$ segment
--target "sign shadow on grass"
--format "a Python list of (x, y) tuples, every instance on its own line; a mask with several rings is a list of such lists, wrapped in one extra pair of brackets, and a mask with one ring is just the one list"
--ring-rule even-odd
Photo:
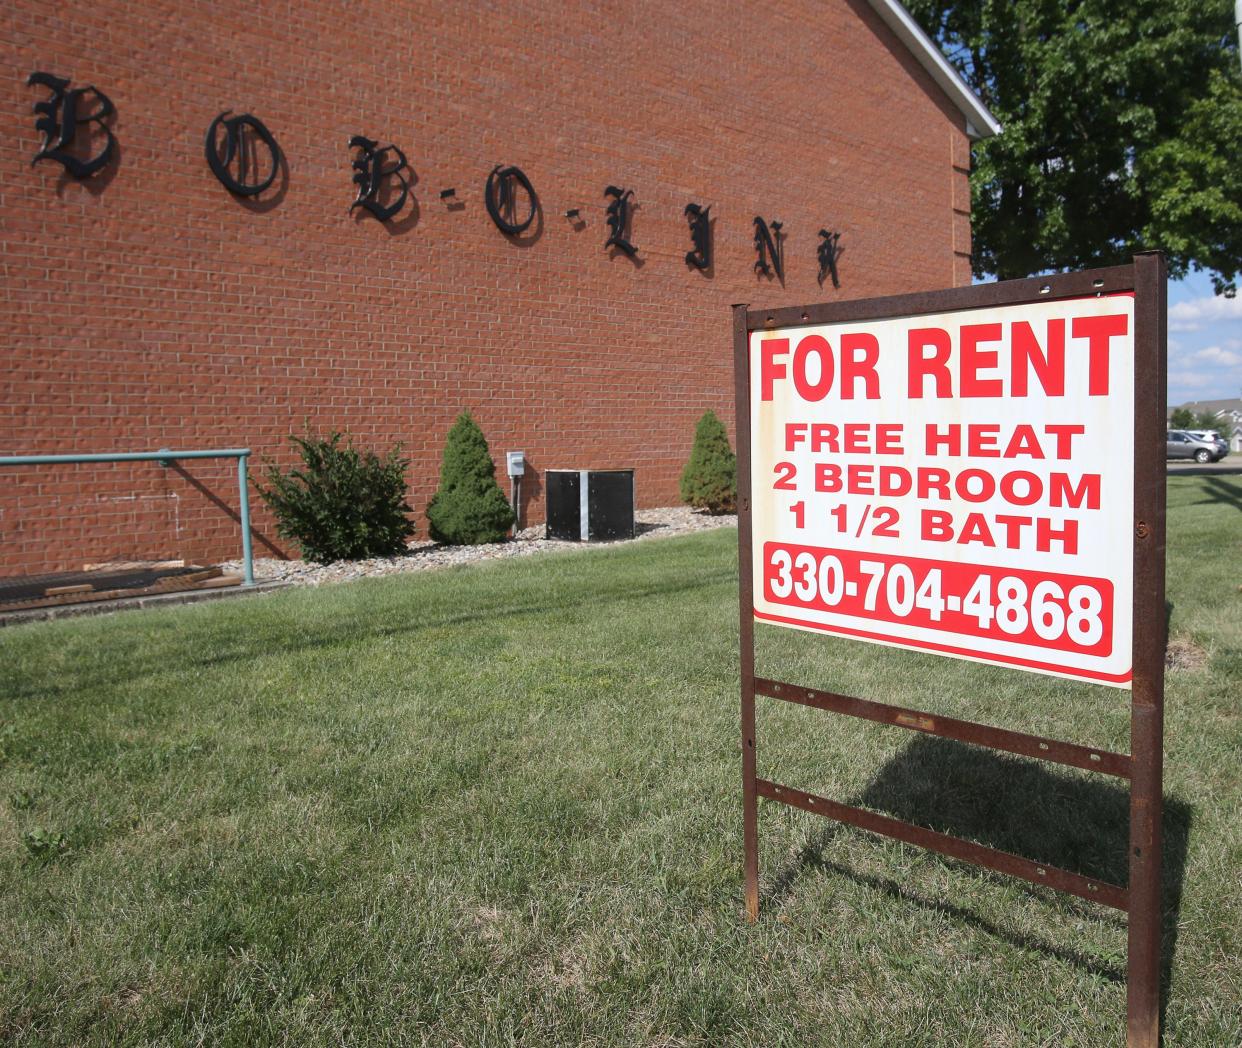
[(1197, 501), (1194, 505), (1203, 505), (1222, 504), (1242, 510), (1242, 487), (1231, 481), (1223, 479), (1217, 476), (1210, 476), (1206, 482), (1206, 497)]
[[(1128, 882), (1129, 784), (1061, 772), (1032, 761), (988, 751), (947, 739), (921, 735), (881, 768), (861, 794), (845, 802), (1093, 878), (1123, 885)], [(889, 878), (857, 872), (831, 858), (830, 846), (842, 827), (831, 821), (775, 875), (766, 902), (778, 904), (793, 891), (799, 879), (817, 871), (845, 877), (897, 900), (937, 912), (1018, 947), (1051, 956), (1112, 982), (1125, 983), (1124, 960), (1114, 965), (1075, 949), (1072, 943), (1059, 943), (1014, 931), (972, 910), (968, 899), (950, 901), (928, 896)], [(1192, 806), (1167, 794), (1164, 801), (1162, 1016), (1165, 1008), (1175, 947)], [(1094, 905), (1057, 892), (1058, 903), (1072, 911), (1099, 913)], [(978, 877), (1025, 887), (1022, 881), (970, 865)], [(1047, 890), (1032, 886), (1027, 890), (1048, 898)]]

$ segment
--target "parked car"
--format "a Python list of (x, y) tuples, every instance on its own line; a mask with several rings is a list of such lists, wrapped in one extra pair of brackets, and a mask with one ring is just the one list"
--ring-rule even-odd
[(1167, 449), (1166, 458), (1171, 459), (1192, 459), (1200, 463), (1216, 462), (1229, 453), (1228, 445), (1217, 437), (1216, 439), (1208, 439), (1187, 431), (1172, 430), (1167, 433)]

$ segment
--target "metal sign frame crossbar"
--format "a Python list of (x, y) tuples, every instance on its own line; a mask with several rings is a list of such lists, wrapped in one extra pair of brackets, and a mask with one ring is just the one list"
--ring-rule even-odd
[[(1067, 274), (875, 299), (752, 311), (746, 304), (733, 306), (737, 467), (739, 502), (739, 585), (745, 911), (753, 923), (759, 914), (757, 806), (761, 797), (1118, 909), (1128, 916), (1127, 993), (1128, 1044), (1133, 1048), (1154, 1048), (1159, 1042), (1164, 653), (1166, 648), (1165, 547), (1166, 273), (1162, 254), (1137, 254), (1132, 264)], [(1117, 753), (755, 676), (750, 390), (750, 333), (800, 325), (870, 320), (1122, 293), (1134, 293), (1134, 407), (1133, 612), (1130, 753)], [(1129, 877), (1125, 887), (1098, 880), (757, 777), (755, 696), (762, 696), (984, 747), (1123, 778), (1130, 782)]]

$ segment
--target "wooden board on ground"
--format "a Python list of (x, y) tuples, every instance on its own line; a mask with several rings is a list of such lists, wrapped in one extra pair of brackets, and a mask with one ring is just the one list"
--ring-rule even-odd
[(141, 565), (142, 570), (138, 575), (139, 585), (123, 585), (124, 577), (113, 571), (102, 573), (95, 584), (84, 580), (65, 585), (44, 586), (32, 593), (28, 587), (24, 591), (16, 590), (18, 595), (6, 596), (0, 588), (0, 612), (18, 611), (45, 607), (131, 598), (240, 585), (242, 578), (238, 575), (225, 575), (222, 568), (216, 566), (188, 571), (178, 567), (171, 574), (151, 576), (151, 565)]

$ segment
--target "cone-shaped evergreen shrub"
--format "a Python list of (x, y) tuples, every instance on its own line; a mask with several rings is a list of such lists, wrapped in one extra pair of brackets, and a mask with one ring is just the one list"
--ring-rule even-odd
[(278, 535), (298, 542), (304, 558), (321, 563), (402, 553), (406, 548), (406, 540), (416, 531), (405, 498), (406, 485), (405, 472), (408, 463), (395, 446), (382, 459), (371, 451), (359, 451), (337, 431), (325, 438), (290, 436), (300, 455), (303, 467), (285, 474), (273, 463), (266, 470), (267, 485), (255, 478), (255, 487), (276, 516)]
[(736, 512), (736, 457), (730, 446), (726, 429), (713, 411), (709, 410), (702, 416), (697, 425), (690, 458), (681, 476), (680, 489), (682, 500), (693, 508), (704, 509), (714, 514)]
[(440, 475), (440, 483), (427, 508), (431, 537), (440, 542), (463, 545), (502, 541), (515, 520), (512, 510), (495, 477), (495, 470), (485, 437), (468, 412), (463, 412), (449, 430)]

